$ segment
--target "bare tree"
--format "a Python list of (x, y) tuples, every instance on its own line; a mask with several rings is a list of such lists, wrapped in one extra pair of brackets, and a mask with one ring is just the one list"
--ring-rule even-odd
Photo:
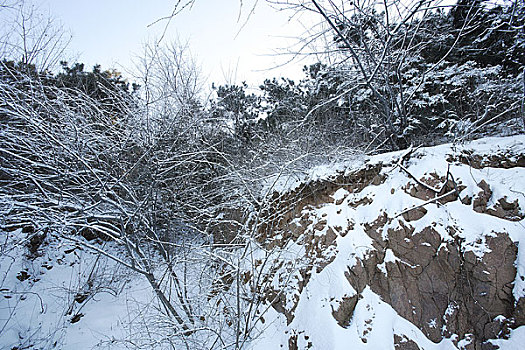
[[(276, 141), (271, 151), (259, 144), (247, 149), (234, 141), (228, 146), (221, 126), (210, 122), (209, 112), (201, 106), (199, 73), (185, 46), (177, 44), (166, 47), (148, 46), (142, 64), (142, 96), (138, 97), (121, 91), (106, 89), (119, 113), (108, 112), (105, 103), (76, 88), (66, 88), (45, 71), (61, 52), (57, 47), (33, 43), (33, 38), (46, 38), (45, 34), (30, 36), (21, 23), (22, 33), (18, 48), (22, 54), (19, 62), (2, 62), (0, 80), (0, 194), (1, 230), (23, 230), (29, 240), (50, 235), (90, 249), (133, 271), (146, 280), (156, 296), (158, 335), (155, 339), (134, 339), (137, 347), (151, 348), (152, 341), (160, 347), (213, 348), (240, 349), (257, 334), (264, 314), (280, 295), (266, 296), (271, 281), (268, 277), (277, 254), (259, 238), (259, 228), (265, 224), (265, 209), (273, 202), (273, 185), (305, 158), (290, 142), (284, 151)], [(275, 159), (276, 153), (285, 154), (288, 150), (294, 150), (281, 159)], [(112, 242), (102, 246), (99, 241)]]
[[(240, 348), (251, 335), (254, 320), (260, 317), (258, 308), (250, 305), (261, 302), (258, 289), (244, 283), (244, 256), (259, 247), (243, 215), (253, 210), (255, 195), (234, 157), (220, 149), (220, 139), (213, 136), (220, 131), (208, 125), (206, 113), (199, 106), (199, 79), (196, 69), (182, 47), (175, 45), (165, 49), (155, 48), (145, 60), (143, 81), (144, 99), (109, 89), (106, 94), (113, 94), (113, 103), (119, 103), (118, 116), (108, 111), (103, 102), (75, 88), (66, 88), (59, 84), (54, 76), (29, 67), (29, 62), (4, 62), (0, 70), (0, 116), (2, 120), (0, 143), (0, 162), (2, 230), (23, 230), (29, 238), (52, 236), (90, 249), (135, 272), (147, 281), (157, 298), (158, 335), (154, 342), (190, 348)], [(138, 347), (149, 347), (153, 339), (135, 339)], [(221, 230), (228, 233), (226, 240), (218, 237)], [(112, 242), (106, 245), (97, 244), (99, 240)]]
[(0, 33), (0, 52), (3, 58), (22, 62), (27, 65), (32, 65), (36, 66), (43, 71), (50, 69), (55, 68), (61, 58), (63, 59), (65, 51), (71, 39), (71, 35), (68, 35), (64, 28), (52, 18), (41, 13), (34, 5), (23, 0), (4, 2), (0, 14), (2, 22), (2, 30)]
[(376, 121), (372, 116), (366, 123), (363, 132), (367, 133), (374, 129), (373, 124), (381, 125), (380, 130), (374, 132), (390, 142), (394, 148), (405, 147), (409, 141), (411, 124), (414, 120), (412, 113), (414, 96), (418, 94), (424, 86), (430, 74), (440, 67), (453, 50), (455, 45), (467, 31), (475, 30), (476, 24), (474, 19), (481, 8), (473, 1), (460, 5), (462, 25), (456, 32), (447, 34), (454, 35), (453, 44), (422, 71), (418, 74), (417, 81), (406, 84), (407, 79), (413, 79), (407, 72), (421, 56), (421, 54), (440, 34), (426, 24), (426, 20), (455, 6), (439, 0), (418, 0), (405, 2), (393, 1), (338, 1), (302, 0), (300, 1), (268, 1), (276, 7), (297, 12), (306, 12), (319, 15), (321, 20), (309, 37), (300, 39), (306, 48), (321, 40), (325, 47), (322, 51), (314, 47), (314, 51), (327, 57), (326, 61), (332, 62), (331, 69), (344, 82), (339, 89), (337, 96), (332, 97), (330, 101), (336, 101), (346, 96), (362, 96), (359, 101), (361, 108), (367, 106), (371, 109), (361, 111), (367, 114), (380, 116)]

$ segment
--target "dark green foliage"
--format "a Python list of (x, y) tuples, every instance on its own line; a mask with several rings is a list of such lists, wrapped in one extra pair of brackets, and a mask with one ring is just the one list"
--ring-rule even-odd
[(349, 49), (349, 45), (355, 45), (358, 47), (364, 47), (367, 41), (381, 37), (380, 36), (381, 26), (384, 16), (382, 13), (378, 13), (376, 9), (371, 8), (369, 9), (365, 9), (361, 12), (353, 15), (349, 18), (345, 17), (340, 18), (336, 18), (336, 25), (340, 33), (343, 35), (344, 39), (339, 35), (335, 36), (334, 40), (342, 50)]
[(27, 83), (28, 79), (42, 78), (46, 79), (50, 76), (46, 73), (40, 72), (37, 70), (35, 65), (31, 64), (25, 64), (21, 62), (16, 62), (8, 60), (3, 60), (0, 64), (0, 78), (2, 82), (7, 82), (13, 84), (19, 83), (20, 84)]
[[(339, 32), (333, 37), (340, 54), (347, 57), (337, 64), (316, 63), (304, 68), (305, 77), (297, 82), (284, 78), (265, 79), (257, 94), (247, 94), (247, 84), (214, 87), (217, 97), (212, 104), (211, 120), (222, 135), (221, 145), (227, 145), (232, 152), (277, 138), (282, 140), (308, 136), (309, 145), (348, 145), (370, 149), (397, 149), (406, 147), (413, 143), (437, 143), (460, 137), (471, 137), (496, 130), (500, 124), (515, 131), (519, 123), (522, 94), (521, 74), (525, 61), (525, 7), (523, 2), (516, 1), (490, 7), (488, 2), (480, 0), (460, 0), (455, 7), (426, 10), (424, 15), (414, 17), (400, 25), (391, 19), (387, 31), (385, 14), (375, 8), (362, 8), (348, 17), (342, 14), (332, 17)], [(351, 53), (351, 49), (360, 56), (360, 68)]]
[(76, 63), (69, 67), (67, 62), (63, 61), (61, 63), (63, 71), (56, 76), (57, 84), (61, 85), (68, 88), (77, 89), (81, 91), (92, 98), (103, 101), (103, 100), (111, 97), (111, 93), (131, 93), (135, 92), (140, 88), (136, 83), (132, 84), (130, 89), (130, 84), (124, 79), (120, 72), (113, 69), (101, 71), (101, 65), (95, 65), (91, 72), (84, 71), (84, 63)]
[(425, 19), (422, 23), (416, 23), (423, 28), (417, 39), (425, 45), (420, 55), (429, 63), (435, 63), (444, 57), (452, 64), (458, 63), (462, 64), (468, 61), (472, 61), (483, 67), (502, 65), (505, 74), (518, 74), (525, 63), (525, 33), (523, 29), (525, 24), (525, 8), (522, 2), (516, 1), (506, 6), (499, 5), (488, 9), (484, 6), (485, 1), (473, 0), (462, 0), (447, 13), (440, 11)]
[[(393, 148), (403, 148), (414, 142), (441, 142), (452, 137), (486, 132), (506, 123), (519, 123), (520, 114), (519, 104), (523, 94), (520, 74), (525, 64), (525, 7), (523, 1), (515, 1), (491, 7), (489, 2), (478, 0), (461, 0), (449, 10), (435, 9), (402, 24), (391, 22), (387, 32), (385, 15), (374, 8), (362, 8), (348, 17), (336, 13), (333, 18), (338, 31), (333, 40), (341, 53), (350, 59), (331, 66), (315, 64), (305, 70), (308, 89), (302, 91), (310, 115), (313, 110), (324, 118), (347, 122), (337, 124), (348, 132), (362, 136), (357, 143), (375, 142), (383, 145), (385, 140)], [(356, 54), (361, 64), (356, 63)]]
[(411, 117), (410, 126), (416, 134), (435, 138), (444, 132), (449, 136), (489, 129), (508, 120), (519, 118), (520, 78), (518, 74), (522, 72), (525, 61), (524, 51), (525, 43), (524, 39), (525, 9), (522, 2), (516, 1), (505, 6), (485, 7), (485, 1), (469, 0), (461, 0), (448, 13), (438, 11), (406, 28), (407, 33), (416, 33), (414, 40), (423, 48), (409, 60), (405, 61), (401, 73), (402, 81), (400, 85), (407, 91), (413, 91), (411, 100), (407, 101), (407, 112)]
[(257, 108), (259, 104), (258, 97), (253, 94), (246, 94), (247, 85), (244, 81), (241, 85), (222, 85), (217, 87), (213, 86), (217, 99), (212, 102), (212, 116), (214, 120), (219, 122), (231, 132), (231, 136), (237, 137), (244, 142), (250, 142), (254, 137), (253, 128), (258, 112)]
[[(6, 83), (13, 84), (24, 90), (28, 90), (32, 88), (32, 82), (38, 81), (38, 85), (44, 88), (49, 87), (61, 89), (66, 89), (71, 92), (82, 94), (89, 98), (98, 102), (106, 114), (115, 121), (121, 116), (126, 113), (126, 109), (130, 108), (134, 95), (140, 87), (133, 83), (130, 89), (128, 82), (124, 79), (120, 73), (114, 70), (108, 70), (102, 71), (100, 65), (94, 66), (91, 72), (84, 72), (84, 64), (80, 63), (76, 63), (69, 68), (67, 62), (61, 62), (63, 72), (56, 74), (46, 71), (39, 71), (34, 64), (27, 64), (7, 60), (3, 60), (0, 65), (0, 80)], [(47, 97), (53, 98), (52, 94)]]
[(130, 106), (121, 103), (124, 101), (128, 102), (131, 101), (128, 97), (138, 90), (139, 86), (133, 83), (130, 90), (129, 83), (122, 77), (121, 73), (115, 70), (106, 70), (102, 71), (100, 65), (95, 65), (91, 72), (84, 71), (84, 64), (80, 63), (76, 63), (69, 67), (67, 62), (61, 61), (63, 72), (56, 75), (56, 85), (60, 87), (66, 88), (78, 91), (101, 103), (104, 110), (115, 122)]
[[(104, 201), (110, 202), (119, 198), (133, 199), (128, 188), (119, 181), (120, 177), (129, 171), (137, 158), (134, 152), (137, 143), (130, 135), (133, 131), (127, 123), (131, 111), (121, 109), (115, 124), (105, 107), (104, 102), (91, 97), (76, 88), (66, 87), (53, 74), (39, 71), (33, 66), (4, 60), (0, 66), (0, 134), (0, 195), (18, 201), (17, 207), (11, 212), (6, 224), (15, 227), (24, 227), (29, 223), (37, 228), (52, 227), (69, 230), (91, 224), (88, 219), (104, 210)], [(120, 106), (132, 106), (134, 102), (121, 95)]]
[(308, 111), (306, 103), (307, 94), (298, 86), (292, 80), (283, 78), (279, 79), (274, 78), (272, 79), (266, 79), (263, 84), (259, 87), (262, 93), (260, 110), (263, 112), (265, 117), (258, 122), (266, 131), (276, 131), (284, 124), (293, 120), (296, 120), (305, 115)]

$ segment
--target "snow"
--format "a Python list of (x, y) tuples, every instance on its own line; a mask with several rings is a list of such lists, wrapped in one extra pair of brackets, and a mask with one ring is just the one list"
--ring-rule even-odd
[(348, 196), (349, 194), (349, 193), (346, 189), (342, 188), (340, 188), (334, 193), (332, 197), (333, 197), (335, 202), (342, 200)]
[[(458, 339), (455, 335), (438, 343), (431, 342), (420, 329), (399, 314), (367, 286), (360, 293), (350, 285), (345, 273), (361, 260), (365, 259), (376, 249), (364, 226), (385, 215), (390, 219), (377, 232), (387, 241), (389, 230), (411, 225), (415, 235), (426, 227), (432, 226), (442, 239), (439, 249), (446, 247), (445, 242), (454, 239), (447, 228), (454, 227), (465, 251), (471, 251), (480, 258), (489, 251), (485, 238), (504, 232), (518, 245), (517, 270), (513, 291), (515, 299), (525, 297), (525, 221), (510, 221), (473, 211), (473, 207), (458, 200), (444, 204), (430, 203), (424, 205), (429, 212), (418, 220), (406, 222), (399, 214), (409, 208), (425, 204), (424, 200), (412, 197), (405, 189), (408, 183), (416, 183), (396, 163), (407, 151), (398, 151), (349, 162), (316, 167), (309, 172), (296, 177), (276, 176), (269, 181), (266, 193), (291, 191), (304, 182), (332, 179), (339, 174), (350, 174), (365, 165), (383, 164), (381, 173), (385, 178), (384, 184), (366, 186), (361, 192), (342, 187), (334, 191), (327, 203), (304, 207), (301, 215), (308, 215), (311, 222), (303, 229), (316, 238), (328, 235), (329, 229), (336, 233), (336, 240), (312, 261), (306, 257), (306, 235), (285, 242), (284, 247), (268, 250), (254, 242), (249, 258), (243, 261), (240, 268), (252, 271), (255, 259), (267, 262), (258, 272), (262, 279), (269, 276), (268, 286), (282, 293), (284, 310), (294, 312), (291, 322), (267, 303), (259, 306), (264, 322), (258, 322), (247, 349), (259, 350), (288, 348), (290, 337), (296, 337), (298, 348), (327, 349), (393, 349), (395, 335), (415, 341), (421, 349), (457, 349), (470, 344), (471, 338)], [(27, 347), (64, 349), (95, 348), (125, 349), (127, 339), (141, 336), (137, 329), (152, 317), (150, 305), (155, 305), (155, 298), (147, 282), (114, 263), (86, 249), (80, 249), (49, 234), (40, 256), (29, 258), (26, 244), (27, 234), (17, 231), (3, 233), (6, 242), (0, 248), (0, 348)], [(506, 169), (489, 167), (477, 169), (446, 159), (471, 150), (478, 154), (520, 154), (525, 152), (525, 135), (501, 138), (490, 138), (457, 145), (450, 144), (414, 150), (405, 168), (418, 179), (433, 173), (444, 177), (450, 171), (458, 183), (465, 187), (461, 192), (461, 198), (474, 197), (482, 190), (477, 184), (483, 179), (494, 192), (489, 207), (504, 197), (509, 203), (517, 200), (522, 211), (525, 207), (525, 169), (520, 167)], [(525, 341), (525, 325), (512, 331), (509, 338), (490, 341), (502, 349), (519, 349)], [(357, 296), (357, 303), (351, 319), (342, 327), (332, 315), (344, 301)], [(387, 247), (383, 261), (376, 267), (387, 275), (387, 264), (408, 264)], [(97, 291), (81, 303), (74, 300), (78, 293), (90, 290)], [(458, 307), (451, 302), (442, 318), (452, 318)], [(437, 319), (425, 320), (430, 327), (437, 327)], [(75, 314), (84, 314), (78, 322), (70, 323)], [(306, 269), (311, 271), (307, 282), (302, 274)], [(31, 276), (24, 280), (22, 270)], [(284, 235), (272, 237), (282, 241)], [(494, 319), (504, 321), (502, 316)]]
[[(90, 349), (110, 340), (127, 338), (126, 328), (132, 307), (138, 303), (151, 302), (152, 293), (142, 280), (129, 281), (129, 275), (113, 262), (89, 251), (65, 244), (52, 237), (46, 240), (45, 253), (35, 258), (26, 257), (25, 234), (18, 230), (5, 233), (9, 241), (20, 243), (4, 247), (0, 259), (0, 280), (1, 286), (0, 311), (0, 348), (10, 349), (15, 347), (75, 349)], [(95, 293), (81, 303), (75, 301), (76, 293), (89, 290), (88, 282)], [(15, 276), (26, 270), (30, 277), (22, 281)], [(84, 315), (75, 323), (70, 323), (76, 314)], [(114, 349), (126, 347), (114, 345)]]
[(491, 343), (498, 346), (500, 350), (514, 350), (522, 348), (525, 343), (525, 326), (521, 326), (511, 331), (509, 339), (504, 339), (490, 340), (490, 344)]
[(273, 192), (282, 193), (295, 190), (302, 184), (311, 182), (327, 180), (333, 176), (334, 174), (351, 171), (351, 169), (359, 169), (364, 163), (364, 159), (362, 156), (354, 154), (349, 154), (344, 158), (349, 158), (344, 160), (332, 162), (331, 164), (322, 164), (301, 172), (287, 173), (287, 166), (290, 164), (284, 166), (281, 173), (269, 177), (265, 182), (262, 188), (261, 195), (264, 196), (273, 193)]
[[(448, 227), (454, 227), (465, 251), (472, 251), (479, 259), (490, 250), (486, 244), (486, 238), (501, 233), (507, 233), (512, 240), (518, 244), (519, 250), (516, 262), (517, 274), (513, 292), (517, 300), (525, 294), (525, 259), (525, 227), (523, 221), (510, 221), (473, 210), (472, 204), (468, 205), (458, 200), (443, 204), (429, 203), (424, 206), (429, 212), (417, 221), (405, 222), (398, 214), (409, 208), (424, 204), (424, 200), (412, 197), (404, 190), (407, 183), (415, 183), (403, 170), (395, 165), (406, 150), (369, 157), (358, 165), (350, 165), (345, 169), (318, 168), (310, 180), (330, 179), (340, 174), (349, 174), (364, 164), (383, 164), (382, 174), (386, 176), (385, 182), (378, 186), (369, 185), (359, 192), (350, 192), (341, 186), (331, 196), (334, 201), (303, 209), (313, 223), (308, 226), (310, 230), (323, 219), (327, 223), (315, 235), (325, 235), (330, 228), (349, 229), (344, 237), (338, 236), (336, 240), (336, 255), (328, 255), (328, 264), (319, 273), (313, 272), (308, 283), (300, 293), (292, 322), (288, 325), (286, 319), (273, 310), (267, 314), (267, 322), (261, 338), (253, 341), (251, 349), (268, 349), (287, 348), (290, 337), (297, 337), (298, 348), (327, 349), (347, 349), (350, 343), (352, 349), (392, 349), (394, 333), (416, 342), (421, 349), (458, 349), (471, 343), (472, 338), (468, 336), (460, 340), (456, 334), (435, 344), (414, 325), (402, 317), (367, 286), (360, 295), (352, 317), (347, 327), (341, 327), (332, 314), (345, 298), (355, 296), (357, 292), (346, 279), (345, 272), (375, 249), (370, 238), (364, 231), (364, 224), (372, 222), (384, 214), (394, 219), (384, 225), (380, 232), (384, 239), (388, 240), (388, 229), (400, 228), (401, 224), (413, 226), (415, 235), (426, 227), (433, 227), (443, 239), (439, 249), (446, 248), (445, 242), (453, 239)], [(505, 197), (509, 203), (517, 200), (522, 211), (525, 207), (525, 169), (519, 167), (507, 169), (486, 167), (480, 170), (449, 159), (469, 150), (481, 155), (502, 154), (521, 154), (525, 152), (525, 136), (488, 138), (458, 145), (449, 144), (415, 150), (406, 165), (407, 170), (418, 179), (433, 173), (444, 178), (449, 170), (457, 183), (465, 187), (461, 192), (460, 198), (474, 197), (483, 190), (477, 184), (482, 180), (486, 181), (493, 194), (488, 206), (496, 204), (498, 199)], [(525, 326), (513, 330), (509, 339), (492, 341), (503, 349), (519, 349), (525, 340)], [(386, 275), (388, 263), (408, 263), (398, 258), (391, 249), (386, 249), (384, 260), (376, 267)], [(458, 305), (450, 304), (442, 318), (452, 317)], [(352, 205), (365, 198), (373, 199), (371, 203)], [(437, 319), (427, 321), (430, 327), (437, 327)], [(277, 189), (283, 193), (294, 188), (284, 186)]]
[(311, 289), (308, 298), (302, 298), (296, 311), (296, 319), (287, 327), (285, 319), (277, 317), (274, 312), (272, 322), (272, 331), (265, 331), (273, 336), (264, 337), (254, 343), (250, 349), (259, 350), (287, 348), (289, 336), (296, 330), (307, 330), (303, 334), (298, 336), (298, 344), (300, 349), (305, 348), (310, 342), (313, 349), (347, 349), (351, 343), (351, 349), (393, 349), (394, 339), (394, 334), (414, 340), (424, 350), (437, 349), (456, 349), (451, 340), (446, 339), (437, 344), (428, 340), (421, 331), (407, 320), (399, 316), (391, 306), (381, 300), (379, 296), (366, 287), (361, 294), (361, 298), (358, 302), (350, 325), (346, 328), (339, 326), (334, 320), (331, 314), (331, 309), (327, 303), (323, 301), (331, 294), (329, 288), (326, 284), (322, 283)]
[(385, 252), (385, 256), (383, 262), (384, 263), (379, 264), (378, 267), (385, 275), (387, 275), (386, 264), (387, 263), (394, 263), (399, 262), (407, 264), (408, 263), (404, 262), (395, 256), (394, 252), (390, 249), (387, 249)]

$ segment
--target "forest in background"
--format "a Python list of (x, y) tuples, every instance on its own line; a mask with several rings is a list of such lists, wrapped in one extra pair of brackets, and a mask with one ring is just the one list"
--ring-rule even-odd
[[(525, 5), (522, 0), (506, 1), (496, 5), (480, 0), (462, 0), (450, 7), (438, 1), (413, 1), (400, 8), (395, 1), (381, 3), (357, 1), (344, 8), (329, 1), (297, 1), (278, 2), (274, 5), (293, 11), (314, 11), (323, 25), (315, 37), (330, 38), (325, 52), (317, 53), (326, 59), (304, 68), (304, 78), (297, 82), (283, 77), (266, 79), (255, 93), (243, 85), (213, 85), (213, 99), (203, 98), (201, 76), (185, 46), (178, 44), (149, 45), (140, 61), (140, 75), (132, 85), (117, 71), (96, 66), (89, 70), (81, 63), (63, 62), (64, 36), (50, 23), (16, 5), (4, 1), (0, 11), (20, 11), (19, 21), (1, 41), (0, 88), (0, 226), (3, 231), (23, 230), (30, 253), (36, 254), (49, 236), (57, 236), (96, 251), (145, 277), (155, 292), (167, 318), (173, 322), (172, 336), (187, 340), (201, 333), (233, 342), (238, 349), (251, 337), (252, 324), (260, 318), (251, 306), (261, 302), (253, 288), (242, 290), (234, 268), (256, 240), (262, 212), (276, 200), (272, 186), (284, 178), (300, 178), (316, 165), (350, 161), (363, 155), (448, 142), (459, 143), (484, 136), (521, 134), (524, 130)], [(180, 256), (196, 250), (206, 252), (196, 266), (210, 274), (199, 288), (217, 293), (216, 281), (229, 285), (236, 279), (238, 288), (224, 288), (218, 298), (231, 308), (229, 320), (210, 321), (206, 315), (207, 300), (197, 301), (190, 291), (195, 285), (185, 281), (187, 261)], [(98, 242), (112, 242), (118, 249), (107, 252)], [(317, 38), (300, 38), (309, 43)]]

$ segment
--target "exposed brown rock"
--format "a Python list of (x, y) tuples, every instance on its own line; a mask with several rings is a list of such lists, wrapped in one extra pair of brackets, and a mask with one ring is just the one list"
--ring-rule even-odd
[[(433, 172), (419, 179), (419, 183), (408, 183), (405, 187), (405, 192), (409, 194), (413, 197), (423, 200), (428, 200), (435, 197), (442, 185), (446, 180), (446, 178), (437, 174), (438, 173)], [(424, 186), (420, 184), (428, 185), (429, 186)]]
[(499, 201), (491, 208), (486, 209), (486, 213), (490, 215), (494, 216), (511, 221), (521, 221), (525, 216), (521, 209), (519, 205), (518, 200), (511, 202), (507, 202), (507, 198), (506, 196), (497, 200)]
[(324, 230), (325, 226), (326, 227), (327, 222), (326, 220), (322, 220), (318, 222), (314, 225), (314, 230), (319, 232)]
[[(430, 174), (421, 178), (418, 183), (409, 182), (404, 188), (405, 192), (415, 198), (427, 201), (440, 196), (439, 203), (443, 204), (457, 200), (460, 192), (466, 187), (455, 182), (448, 172), (447, 177), (441, 176), (435, 173), (430, 173)], [(444, 195), (448, 193), (451, 193), (445, 197)]]
[(229, 210), (223, 210), (223, 219), (219, 220), (216, 224), (211, 226), (210, 229), (213, 237), (214, 243), (219, 244), (227, 244), (232, 242), (235, 240), (237, 233), (245, 220), (244, 213), (240, 210), (236, 210), (233, 209)]
[(395, 349), (402, 350), (420, 350), (420, 349), (416, 343), (412, 340), (408, 338), (404, 335), (400, 335), (394, 334), (394, 345)]
[[(514, 312), (514, 303), (512, 295), (512, 285), (515, 274), (514, 262), (517, 251), (515, 244), (503, 233), (487, 238), (487, 244), (490, 250), (481, 260), (469, 251), (464, 253), (459, 241), (442, 242), (439, 234), (431, 228), (426, 228), (421, 232), (414, 234), (411, 226), (402, 226), (401, 229), (389, 231), (389, 247), (400, 261), (386, 264), (387, 276), (374, 268), (380, 261), (380, 252), (367, 260), (360, 262), (348, 272), (347, 277), (354, 288), (362, 290), (367, 284), (402, 316), (418, 326), (432, 341), (439, 342), (443, 336), (457, 334), (461, 337), (471, 332), (479, 346), (486, 340), (494, 337), (494, 333), (500, 334), (509, 325), (501, 325), (492, 321), (495, 316), (502, 315), (510, 319)], [(447, 333), (443, 335), (441, 329), (446, 325)]]
[(345, 197), (339, 199), (335, 201), (336, 206), (337, 205), (341, 205), (344, 201), (346, 199), (346, 195)]
[(466, 205), (471, 205), (472, 203), (472, 197), (467, 195), (468, 196), (465, 196), (461, 198), (461, 202)]
[(357, 294), (351, 297), (343, 297), (341, 301), (339, 301), (339, 307), (331, 312), (333, 316), (341, 327), (347, 327), (350, 323), (351, 318), (355, 309), (359, 297)]
[[(443, 338), (458, 335), (457, 341), (468, 338), (471, 342), (466, 348), (477, 350), (492, 348), (487, 339), (506, 337), (510, 329), (525, 324), (525, 299), (514, 301), (512, 290), (516, 272), (515, 265), (517, 248), (506, 232), (495, 232), (491, 235), (480, 237), (478, 244), (488, 248), (483, 255), (477, 255), (457, 236), (461, 226), (451, 223), (444, 230), (449, 236), (443, 237), (443, 230), (437, 231), (436, 224), (415, 230), (415, 222), (429, 213), (430, 207), (413, 208), (395, 219), (380, 211), (375, 220), (356, 224), (351, 221), (347, 227), (331, 227), (325, 218), (308, 217), (309, 208), (317, 208), (326, 203), (334, 203), (333, 193), (342, 187), (350, 193), (358, 193), (368, 186), (384, 183), (385, 177), (381, 172), (382, 165), (373, 165), (347, 176), (339, 175), (329, 182), (318, 182), (307, 184), (290, 193), (276, 197), (277, 209), (268, 211), (264, 226), (259, 228), (263, 242), (272, 242), (271, 238), (278, 231), (282, 248), (290, 238), (305, 246), (306, 256), (313, 264), (301, 272), (303, 280), (299, 282), (298, 292), (302, 292), (314, 268), (319, 272), (334, 259), (326, 256), (326, 252), (335, 248), (338, 236), (346, 236), (358, 224), (372, 240), (373, 251), (345, 272), (346, 279), (357, 292), (356, 296), (343, 298), (331, 314), (341, 327), (348, 326), (360, 294), (368, 286), (403, 317), (418, 327), (431, 341), (440, 342)], [(520, 220), (524, 217), (518, 202), (505, 197), (494, 200), (492, 191), (488, 183), (482, 179), (478, 185), (481, 191), (473, 197), (461, 196), (461, 203), (472, 206), (474, 211), (509, 220)], [(405, 186), (405, 193), (422, 200), (430, 200), (454, 191), (438, 202), (442, 204), (459, 199), (459, 195), (464, 188), (460, 181), (455, 182), (450, 173), (446, 177), (431, 173)], [(285, 314), (290, 324), (297, 302), (290, 311), (284, 309), (284, 300), (278, 291), (272, 291), (267, 300), (274, 298), (274, 309)], [(505, 163), (501, 158), (482, 158), (478, 161), (479, 166), (504, 164), (500, 167), (525, 166), (524, 159)], [(417, 343), (402, 335), (394, 335), (395, 349), (418, 349)], [(373, 199), (365, 197), (353, 202), (347, 196), (334, 202), (339, 206), (346, 200), (350, 206), (368, 205)], [(291, 336), (289, 346), (297, 346), (297, 337)], [(366, 330), (360, 339), (366, 342)], [(384, 261), (387, 255), (395, 258)]]
[(298, 338), (297, 334), (293, 334), (295, 335), (290, 336), (288, 340), (288, 349), (291, 350), (298, 350)]
[(407, 222), (414, 221), (421, 219), (425, 214), (426, 216), (427, 210), (423, 207), (418, 207), (411, 210), (404, 212), (402, 216)]
[(451, 162), (459, 162), (470, 166), (476, 169), (480, 169), (488, 167), (510, 169), (508, 168), (521, 167), (525, 167), (525, 154), (513, 154), (512, 152), (508, 151), (497, 154), (484, 155), (480, 154), (474, 154), (468, 151), (464, 151), (461, 155), (455, 156), (449, 155), (447, 160)]
[(296, 218), (301, 217), (302, 210), (308, 207), (315, 207), (321, 204), (334, 202), (332, 196), (338, 189), (342, 188), (346, 190), (350, 193), (357, 193), (362, 191), (366, 187), (370, 185), (379, 185), (385, 181), (386, 177), (381, 172), (383, 165), (381, 162), (376, 164), (367, 164), (359, 170), (349, 174), (340, 173), (334, 176), (333, 179), (326, 181), (316, 181), (302, 184), (295, 190), (281, 194), (275, 192), (271, 199), (271, 203), (265, 207), (261, 214), (265, 219), (258, 227), (259, 239), (262, 242), (288, 225)]
[[(444, 204), (455, 201), (459, 198), (459, 195), (464, 188), (466, 187), (456, 183), (451, 179), (447, 179), (445, 183), (442, 186), (440, 191), (437, 195), (441, 197), (442, 198), (438, 200), (440, 204)], [(445, 196), (444, 195), (448, 193), (451, 193)]]
[(371, 198), (367, 197), (366, 197), (361, 198), (361, 199), (349, 202), (348, 205), (353, 208), (357, 208), (358, 206), (371, 204), (373, 201)]
[(418, 184), (410, 183), (408, 183), (405, 187), (405, 192), (411, 196), (425, 201), (436, 197), (436, 192), (430, 190)]
[(379, 244), (380, 246), (384, 247), (384, 242), (382, 238), (382, 232), (385, 225), (392, 220), (388, 217), (386, 213), (383, 213), (377, 217), (377, 219), (370, 223), (364, 223), (364, 229), (365, 233), (373, 239), (375, 243)]
[(480, 187), (482, 191), (478, 193), (478, 195), (474, 198), (473, 203), (473, 207), (474, 211), (481, 213), (486, 212), (487, 206), (488, 203), (492, 195), (492, 191), (489, 186), (485, 181), (486, 180), (482, 180), (478, 183), (478, 187)]
[(497, 201), (492, 207), (488, 207), (488, 204), (492, 197), (493, 193), (488, 184), (482, 179), (477, 185), (482, 189), (476, 196), (473, 201), (473, 210), (480, 213), (488, 214), (493, 216), (511, 221), (519, 221), (525, 218), (525, 214), (522, 211), (517, 200), (508, 203), (506, 196), (497, 200)]

